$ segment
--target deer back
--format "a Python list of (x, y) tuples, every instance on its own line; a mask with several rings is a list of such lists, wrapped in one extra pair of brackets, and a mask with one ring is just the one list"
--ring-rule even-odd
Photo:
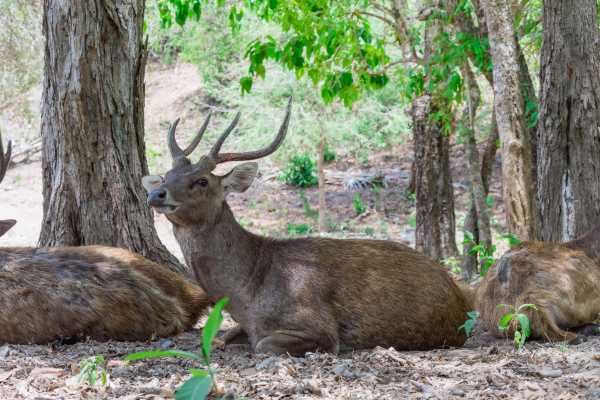
[(63, 338), (83, 338), (88, 337), (98, 340), (142, 340), (173, 335), (189, 329), (194, 325), (209, 303), (202, 290), (169, 270), (127, 250), (97, 246), (82, 247), (41, 248), (0, 248), (0, 342), (17, 343), (44, 343)]

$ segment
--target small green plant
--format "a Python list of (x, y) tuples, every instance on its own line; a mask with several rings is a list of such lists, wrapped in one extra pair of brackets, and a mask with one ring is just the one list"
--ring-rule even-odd
[(504, 239), (508, 241), (509, 247), (513, 248), (512, 247), (520, 245), (522, 242), (520, 239), (513, 234), (511, 233), (508, 233), (501, 235), (501, 238)]
[(463, 244), (472, 246), (469, 250), (469, 255), (478, 257), (480, 264), (480, 276), (485, 277), (489, 269), (496, 261), (494, 256), (496, 249), (496, 245), (487, 246), (475, 242), (474, 238), (471, 232), (465, 231), (464, 234)]
[(366, 227), (364, 231), (365, 235), (372, 237), (374, 236), (375, 232), (374, 228), (370, 227)]
[(326, 145), (324, 148), (323, 153), (323, 158), (326, 163), (332, 162), (336, 160), (336, 155), (335, 151), (330, 148), (330, 147)]
[(91, 386), (95, 386), (99, 379), (100, 386), (106, 387), (108, 384), (108, 375), (106, 369), (106, 361), (104, 355), (96, 355), (85, 359), (80, 362), (80, 371), (78, 375), (78, 383), (83, 383), (84, 382)]
[(309, 218), (316, 220), (318, 218), (319, 212), (319, 211), (312, 208), (308, 199), (306, 196), (304, 191), (300, 191), (300, 197), (302, 201), (303, 205), (304, 215)]
[(472, 332), (476, 322), (480, 315), (481, 314), (477, 311), (471, 311), (467, 313), (468, 318), (465, 322), (465, 323), (458, 328), (460, 330), (464, 330), (468, 338), (470, 336)]
[(211, 351), (213, 342), (223, 321), (222, 310), (230, 300), (226, 297), (217, 302), (209, 316), (202, 330), (201, 348), (197, 354), (191, 352), (176, 350), (161, 350), (140, 352), (128, 355), (124, 360), (131, 361), (144, 360), (165, 357), (174, 357), (188, 359), (204, 365), (205, 369), (191, 368), (187, 371), (192, 375), (176, 392), (175, 396), (176, 400), (205, 400), (212, 389), (216, 393), (222, 393), (216, 382), (215, 376), (215, 372), (211, 367)]
[(353, 205), (356, 215), (360, 215), (366, 212), (367, 208), (363, 202), (361, 197), (359, 193), (356, 193), (353, 199)]
[(293, 186), (302, 187), (311, 187), (317, 185), (318, 181), (316, 174), (316, 167), (315, 163), (308, 154), (299, 155), (293, 156), (289, 161), (280, 178), (286, 183)]
[(413, 229), (416, 229), (416, 213), (414, 212), (408, 216), (407, 221), (408, 225)]
[(309, 233), (313, 230), (312, 229), (310, 225), (305, 223), (299, 224), (288, 223), (287, 228), (288, 234), (293, 235), (304, 235)]
[(521, 350), (527, 339), (531, 334), (529, 317), (522, 312), (527, 309), (537, 310), (537, 306), (534, 304), (522, 304), (516, 308), (512, 305), (500, 304), (497, 307), (498, 309), (503, 308), (507, 308), (510, 310), (499, 319), (498, 328), (501, 331), (507, 331), (510, 327), (514, 328), (514, 334), (513, 341), (518, 350)]

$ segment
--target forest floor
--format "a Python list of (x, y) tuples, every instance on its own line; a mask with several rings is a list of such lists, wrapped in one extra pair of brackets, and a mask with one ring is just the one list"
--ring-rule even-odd
[[(260, 399), (356, 399), (451, 398), (600, 399), (600, 338), (592, 338), (577, 345), (530, 342), (519, 352), (514, 350), (510, 341), (491, 339), (477, 332), (464, 348), (418, 352), (402, 352), (381, 348), (337, 355), (309, 354), (304, 358), (252, 355), (246, 346), (236, 345), (216, 350), (213, 361), (222, 387), (237, 398)], [(168, 359), (128, 364), (121, 361), (125, 354), (159, 347), (197, 351), (199, 331), (195, 330), (172, 338), (149, 343), (85, 342), (72, 345), (26, 346), (0, 345), (0, 399), (74, 399), (85, 398), (152, 399), (169, 398), (185, 378), (188, 362)], [(328, 235), (339, 237), (371, 237), (395, 240), (414, 246), (414, 202), (406, 193), (412, 154), (410, 145), (398, 145), (391, 149), (372, 153), (366, 165), (347, 156), (326, 166), (327, 189)], [(238, 219), (246, 228), (258, 233), (278, 237), (289, 237), (302, 225), (303, 229), (316, 230), (315, 212), (318, 202), (316, 189), (301, 190), (289, 187), (278, 180), (281, 168), (269, 159), (260, 163), (261, 176), (246, 193), (228, 199)], [(164, 149), (167, 123), (182, 114), (187, 115), (181, 129), (191, 130), (200, 124), (203, 113), (202, 96), (200, 80), (194, 66), (182, 64), (173, 69), (149, 71), (147, 78), (146, 136), (149, 149)], [(42, 217), (41, 171), (39, 159), (35, 156), (27, 163), (20, 163), (10, 170), (0, 188), (1, 218), (16, 218), (19, 222), (1, 241), (2, 245), (35, 245)], [(109, 386), (105, 388), (77, 384), (77, 376), (80, 362), (88, 356), (103, 354), (108, 361)], [(458, 227), (462, 225), (468, 199), (465, 162), (461, 146), (452, 146), (452, 160)], [(495, 200), (493, 225), (496, 234), (504, 232), (497, 161), (491, 191)], [(382, 191), (349, 188), (349, 183), (369, 175), (383, 175), (388, 185)], [(156, 224), (161, 239), (174, 254), (181, 256), (168, 222), (157, 215)], [(162, 151), (152, 151), (149, 156), (150, 171), (160, 173), (170, 165)], [(358, 192), (368, 211), (357, 216), (352, 202)], [(498, 241), (498, 254), (502, 254), (506, 244)], [(232, 325), (231, 319), (226, 318), (225, 328)], [(36, 106), (32, 101), (33, 114)]]

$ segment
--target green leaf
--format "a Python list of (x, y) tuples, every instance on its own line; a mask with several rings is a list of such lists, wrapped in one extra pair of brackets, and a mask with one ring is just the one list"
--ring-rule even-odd
[(212, 388), (212, 381), (210, 376), (206, 376), (204, 377), (193, 377), (189, 379), (176, 391), (175, 396), (175, 400), (202, 400), (206, 399)]
[(517, 310), (519, 312), (523, 310), (528, 308), (530, 309), (537, 310), (537, 306), (534, 304), (530, 303), (526, 303), (521, 305), (520, 305)]
[(140, 360), (153, 359), (165, 357), (173, 357), (189, 359), (196, 360), (200, 360), (197, 354), (185, 351), (175, 350), (156, 350), (154, 351), (146, 351), (134, 353), (126, 356), (125, 359), (127, 361), (135, 361)]
[(242, 77), (240, 80), (240, 87), (241, 85), (242, 94), (246, 93), (250, 93), (252, 86), (253, 82), (253, 78), (251, 77)]
[(469, 311), (468, 313), (467, 311), (467, 316), (471, 319), (475, 319), (479, 318), (480, 314), (478, 311)]
[(197, 369), (193, 368), (188, 370), (192, 376), (197, 377), (205, 377), (210, 375), (209, 371), (201, 369)]
[(515, 315), (511, 312), (504, 314), (501, 318), (498, 324), (498, 328), (502, 331), (507, 330), (514, 316)]
[(530, 330), (530, 323), (529, 319), (526, 314), (518, 313), (516, 316), (522, 331), (525, 339), (530, 336), (531, 331)]
[(208, 364), (210, 363), (210, 356), (212, 343), (216, 335), (223, 320), (222, 311), (225, 306), (229, 303), (229, 299), (226, 296), (216, 303), (205, 324), (202, 331), (202, 350), (205, 362)]

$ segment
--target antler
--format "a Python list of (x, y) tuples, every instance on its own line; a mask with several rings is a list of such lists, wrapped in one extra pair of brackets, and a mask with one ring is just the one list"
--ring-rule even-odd
[(187, 148), (183, 150), (180, 147), (177, 143), (175, 136), (177, 126), (180, 120), (179, 118), (174, 121), (171, 125), (168, 134), (168, 145), (171, 155), (174, 160), (184, 157), (189, 156), (195, 149), (197, 147), (203, 136), (203, 135), (207, 128), (212, 115), (210, 112), (206, 119), (194, 138)]
[(217, 164), (232, 161), (245, 161), (258, 159), (269, 155), (276, 151), (283, 141), (287, 132), (289, 124), (291, 112), (292, 99), (290, 96), (286, 110), (286, 114), (277, 134), (272, 143), (268, 146), (259, 150), (241, 153), (225, 153), (219, 154), (221, 146), (239, 121), (240, 116), (239, 112), (233, 121), (225, 131), (219, 138), (209, 153), (209, 158), (212, 158)]
[(12, 149), (12, 145), (11, 141), (8, 141), (6, 153), (4, 153), (4, 151), (2, 143), (1, 132), (0, 134), (0, 182), (2, 182), (9, 165), (11, 154)]

